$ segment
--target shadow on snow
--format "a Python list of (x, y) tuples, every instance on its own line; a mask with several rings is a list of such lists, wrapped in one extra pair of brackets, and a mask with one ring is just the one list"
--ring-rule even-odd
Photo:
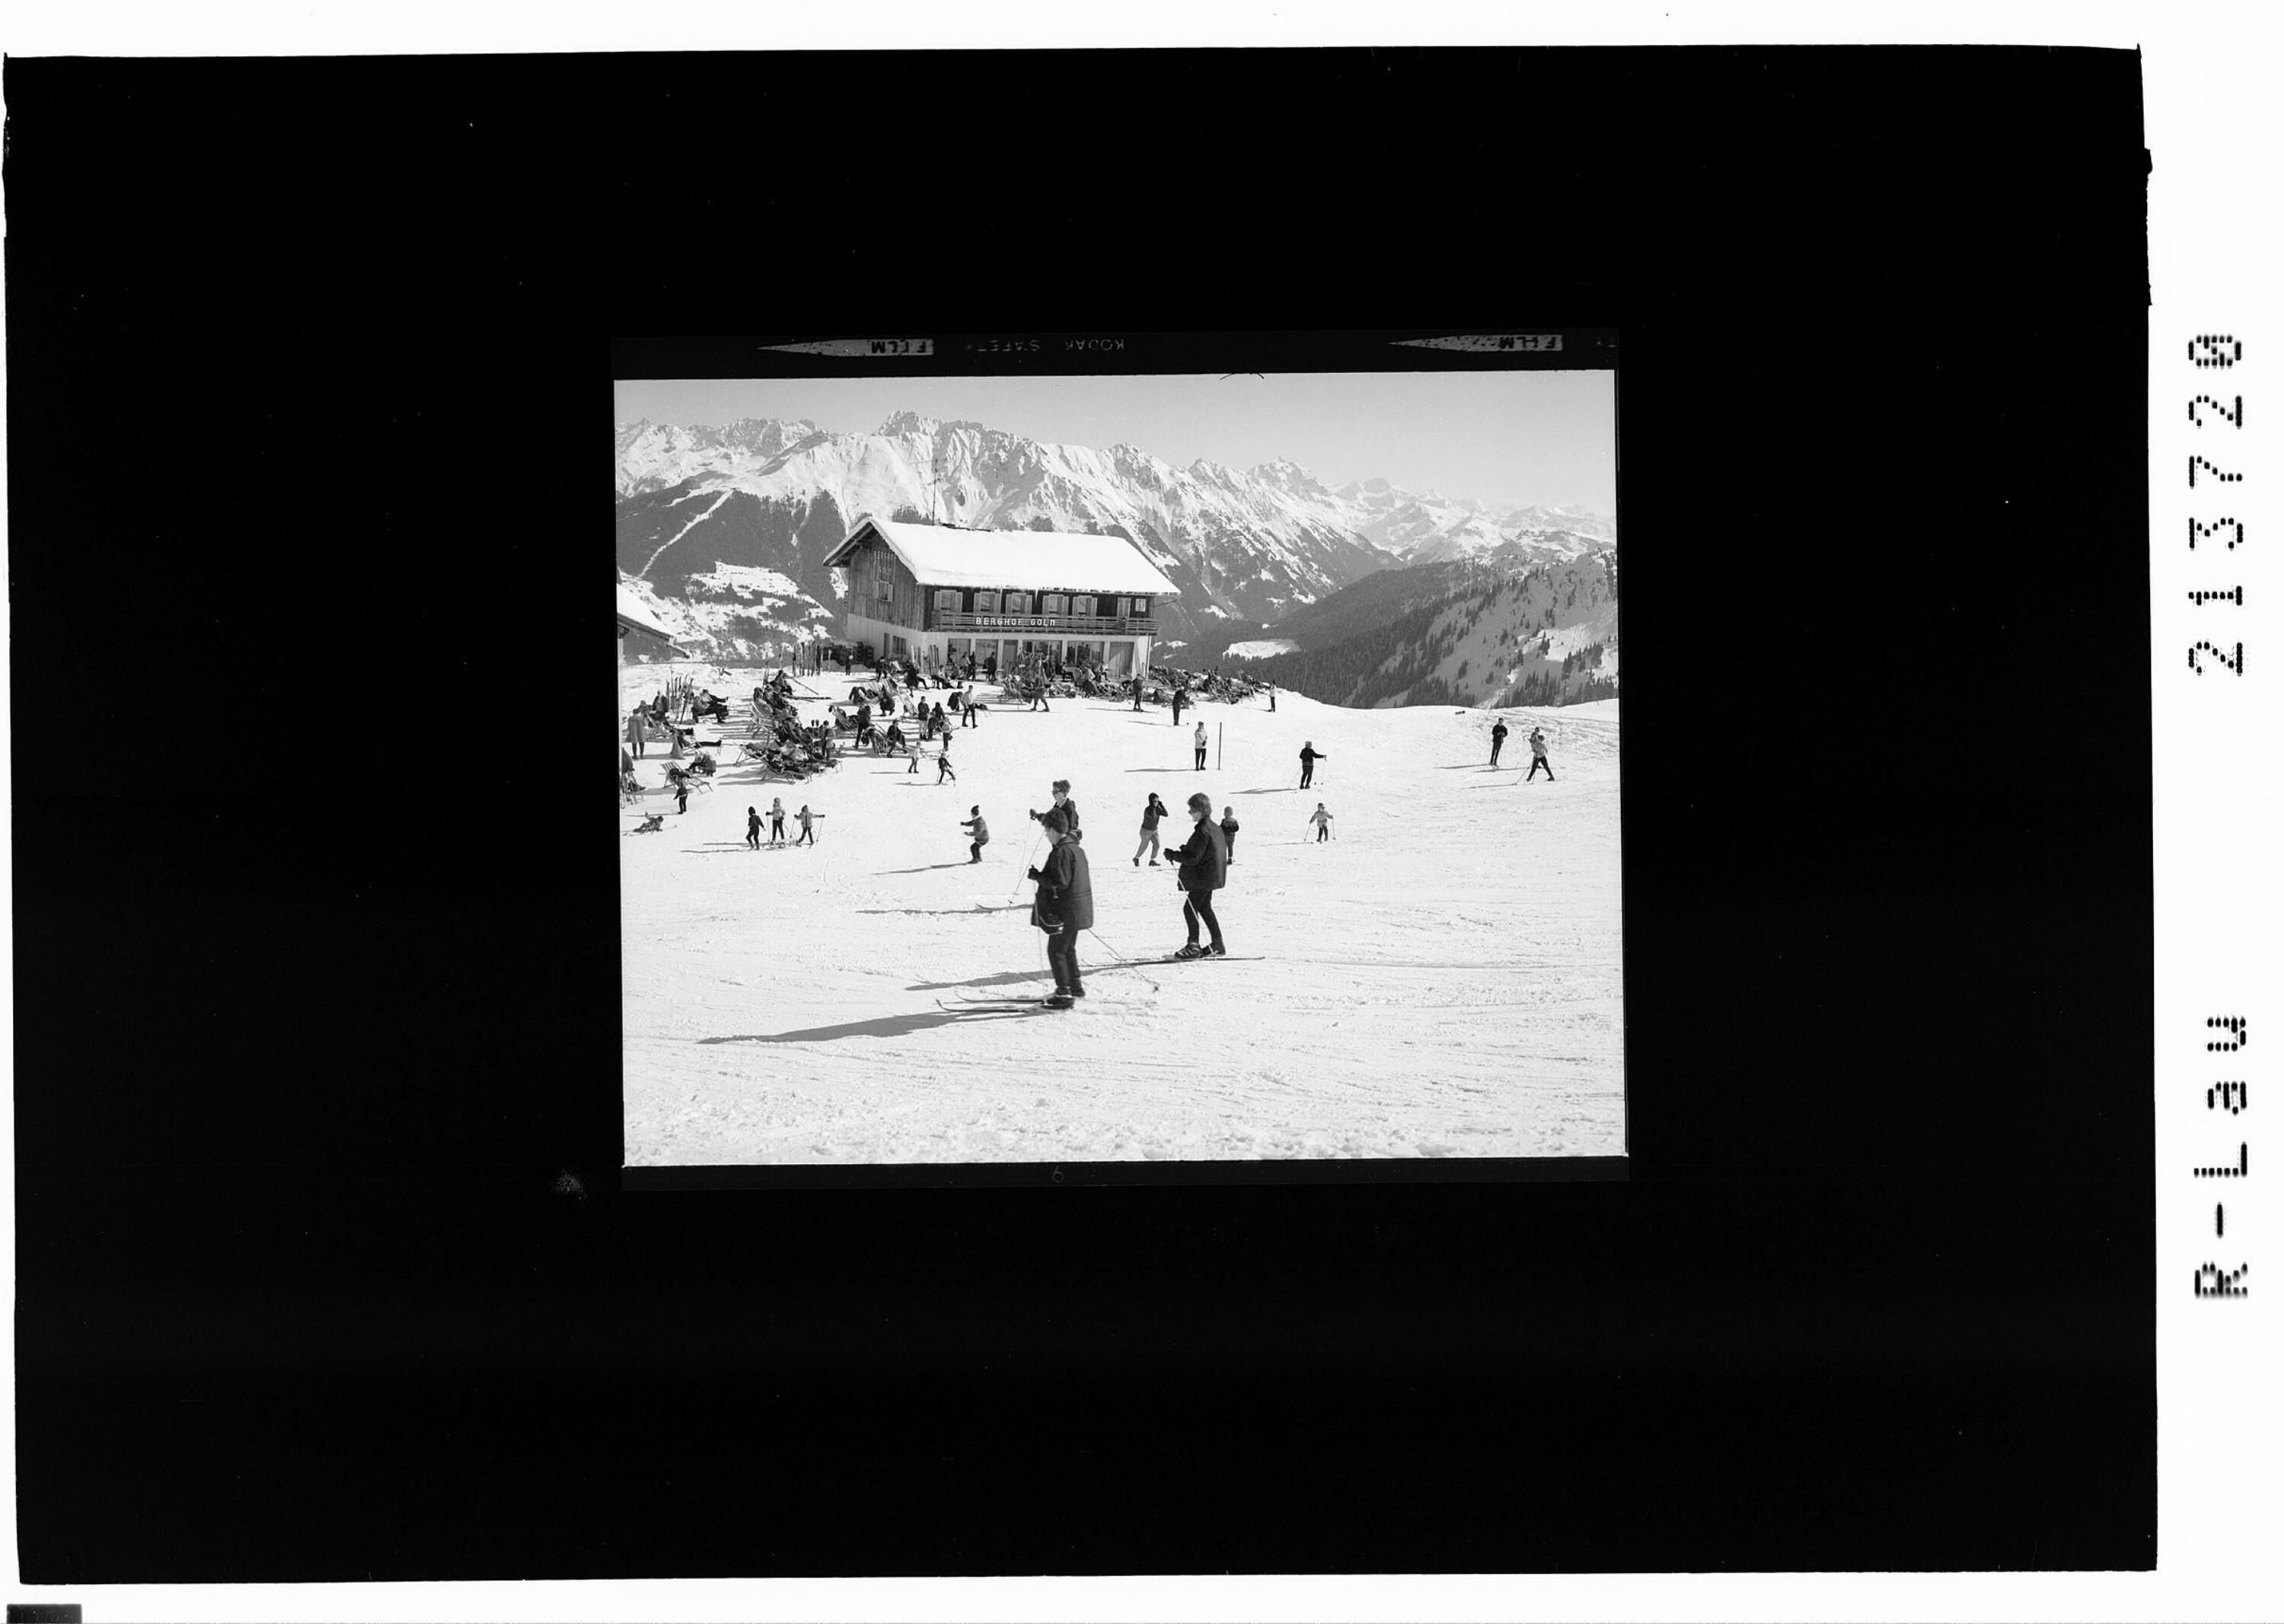
[(781, 1043), (786, 1042), (828, 1042), (850, 1037), (889, 1037), (981, 1020), (1027, 1018), (1028, 1012), (995, 1010), (958, 1012), (939, 1010), (767, 1035), (739, 1035), (697, 1039), (703, 1045), (744, 1042)]

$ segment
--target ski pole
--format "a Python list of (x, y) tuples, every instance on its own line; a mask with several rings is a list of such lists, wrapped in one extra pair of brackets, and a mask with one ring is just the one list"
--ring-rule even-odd
[(1019, 875), (1014, 886), (1011, 890), (1009, 903), (1013, 904), (1022, 883), (1028, 877), (1028, 871), (1036, 852), (1039, 839), (1044, 837), (1044, 825), (1035, 835), (1034, 843), (1028, 853), (1024, 867), (1026, 871)]

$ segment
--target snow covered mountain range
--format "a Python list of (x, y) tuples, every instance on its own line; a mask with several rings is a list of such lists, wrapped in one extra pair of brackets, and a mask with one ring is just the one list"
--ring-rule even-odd
[(968, 527), (1118, 534), (1135, 543), (1183, 591), (1163, 612), (1164, 636), (1179, 643), (1218, 619), (1271, 623), (1375, 571), (1490, 554), (1527, 564), (1574, 561), (1615, 547), (1615, 525), (1585, 509), (1490, 505), (1365, 480), (1333, 490), (1288, 458), (1240, 471), (1201, 459), (1179, 468), (1136, 448), (1048, 444), (982, 425), (898, 412), (870, 434), (832, 433), (806, 420), (747, 419), (721, 427), (627, 423), (614, 433), (619, 571), (692, 647), (722, 659), (782, 659), (794, 640), (824, 632), (841, 583), (818, 562), (862, 514), (938, 519)]

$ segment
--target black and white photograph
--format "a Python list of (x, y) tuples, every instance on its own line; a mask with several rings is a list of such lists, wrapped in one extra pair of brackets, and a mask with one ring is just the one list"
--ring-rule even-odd
[[(1624, 1152), (1615, 338), (1600, 334), (1581, 370), (1500, 369), (1498, 355), (1558, 354), (1561, 334), (1391, 339), (1383, 371), (620, 380), (614, 430), (627, 1159), (630, 1166), (1607, 1157)], [(1482, 370), (1395, 371), (1409, 356), (1486, 355)], [(975, 342), (984, 354), (1041, 344), (1018, 336)]]

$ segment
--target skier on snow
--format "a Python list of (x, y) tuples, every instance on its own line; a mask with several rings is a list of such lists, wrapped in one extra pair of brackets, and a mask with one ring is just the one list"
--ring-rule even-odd
[(1201, 771), (1205, 770), (1208, 739), (1205, 724), (1201, 721), (1196, 724), (1193, 739), (1194, 769)]
[(761, 816), (755, 808), (749, 805), (747, 811), (747, 828), (745, 843), (750, 849), (760, 849), (760, 834), (762, 824)]
[(1544, 768), (1550, 781), (1555, 779), (1546, 755), (1546, 744), (1544, 733), (1538, 727), (1535, 726), (1529, 738), (1534, 758), (1525, 781), (1534, 779), (1539, 769)]
[(1306, 821), (1318, 828), (1318, 843), (1322, 843), (1329, 838), (1334, 816), (1326, 809), (1324, 803), (1318, 802), (1314, 813)]
[(1498, 767), (1500, 753), (1508, 732), (1504, 718), (1496, 721), (1490, 733), (1491, 742), (1490, 767)]
[(1047, 956), (1055, 980), (1055, 993), (1044, 1001), (1049, 1009), (1068, 1010), (1075, 999), (1084, 996), (1075, 947), (1078, 933), (1091, 926), (1093, 916), (1089, 865), (1081, 847), (1081, 835), (1060, 807), (1044, 814), (1045, 827), (1055, 841), (1043, 865), (1029, 870), (1029, 876), (1037, 881), (1032, 922), (1046, 934)]
[(793, 844), (798, 846), (805, 843), (813, 846), (815, 842), (812, 819), (823, 815), (813, 815), (805, 802), (795, 816), (802, 826), (802, 834)]
[(773, 797), (770, 811), (770, 844), (774, 846), (783, 843), (785, 837), (785, 814), (780, 799)]
[[(1221, 830), (1210, 821), (1211, 806), (1208, 798), (1201, 792), (1192, 795), (1185, 804), (1195, 825), (1183, 846), (1170, 855), (1178, 862), (1177, 883), (1185, 894), (1184, 917), (1188, 943), (1174, 956), (1179, 958), (1226, 956), (1223, 933), (1212, 905), (1212, 893), (1225, 884), (1226, 854)], [(1199, 927), (1201, 919), (1209, 932), (1210, 946), (1199, 946)]]
[(1168, 815), (1168, 810), (1156, 794), (1152, 792), (1146, 801), (1140, 832), (1141, 839), (1133, 859), (1134, 866), (1140, 867), (1142, 854), (1146, 848), (1150, 855), (1150, 866), (1160, 866), (1160, 852), (1159, 821)]
[(1234, 863), (1234, 843), (1240, 826), (1233, 816), (1233, 808), (1225, 806), (1219, 826), (1224, 838), (1225, 862)]
[(1323, 753), (1315, 752), (1311, 742), (1304, 740), (1304, 745), (1299, 754), (1302, 764), (1302, 777), (1299, 788), (1305, 789), (1311, 786), (1316, 761), (1329, 758)]
[(1056, 809), (1061, 810), (1068, 817), (1070, 829), (1075, 832), (1080, 829), (1079, 809), (1069, 797), (1070, 785), (1068, 780), (1058, 779), (1052, 785), (1053, 806), (1046, 812), (1032, 811), (1029, 814), (1031, 819), (1044, 824)]
[(971, 863), (980, 863), (982, 848), (988, 844), (989, 839), (987, 824), (980, 810), (980, 806), (971, 806), (971, 819), (962, 823), (961, 828), (971, 836)]

